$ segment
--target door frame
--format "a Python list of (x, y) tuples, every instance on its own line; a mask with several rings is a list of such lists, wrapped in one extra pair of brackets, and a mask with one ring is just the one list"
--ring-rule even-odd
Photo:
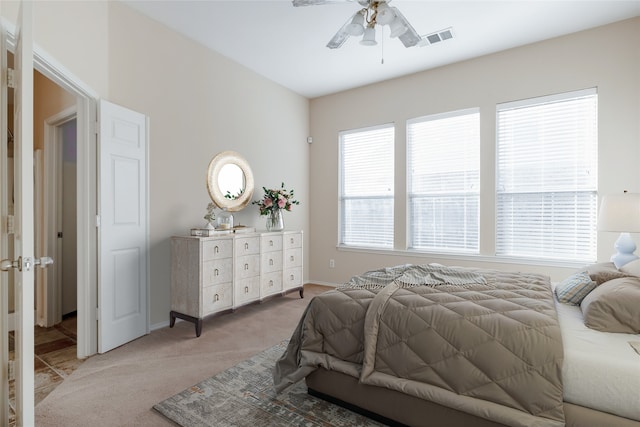
[(77, 118), (77, 106), (72, 106), (46, 119), (44, 126), (44, 180), (45, 184), (44, 193), (44, 215), (46, 223), (42, 233), (47, 254), (55, 260), (54, 264), (44, 271), (47, 275), (46, 281), (47, 285), (46, 290), (42, 304), (38, 304), (39, 319), (43, 320), (44, 326), (48, 327), (60, 322), (62, 318), (61, 304), (62, 290), (62, 268), (59, 261), (62, 255), (62, 242), (56, 236), (57, 232), (61, 230), (62, 178), (62, 142), (58, 131), (58, 127), (69, 121)]
[[(33, 60), (34, 68), (56, 84), (76, 97), (78, 147), (77, 148), (77, 233), (78, 267), (77, 275), (78, 287), (77, 344), (77, 357), (82, 359), (97, 353), (98, 343), (97, 313), (98, 301), (98, 252), (97, 223), (97, 130), (97, 106), (98, 94), (57, 61), (46, 53), (39, 46), (33, 45)], [(4, 22), (7, 35), (7, 50), (15, 52), (15, 24)]]

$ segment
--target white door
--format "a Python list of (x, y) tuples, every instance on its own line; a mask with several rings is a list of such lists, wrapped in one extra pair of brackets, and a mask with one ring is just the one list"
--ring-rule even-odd
[[(0, 222), (0, 260), (8, 258), (8, 238), (6, 224), (8, 213), (8, 188), (7, 139), (8, 130), (7, 123), (8, 118), (7, 111), (8, 102), (6, 81), (7, 59), (6, 35), (0, 19), (0, 113)], [(8, 365), (9, 356), (8, 349), (8, 274), (0, 272), (0, 337), (1, 341), (0, 346), (0, 358), (1, 362), (0, 371), (0, 425), (7, 425), (9, 416)], [(0, 17), (1, 15), (2, 4), (0, 1)]]
[(148, 284), (147, 259), (148, 255), (147, 182), (147, 144), (146, 119), (144, 115), (104, 101), (100, 101), (100, 125), (99, 156), (100, 162), (99, 183), (99, 266), (99, 281), (98, 352), (103, 353), (148, 333)]
[[(14, 235), (16, 260), (3, 260), (2, 265), (3, 270), (15, 268), (15, 276), (15, 376), (16, 426), (34, 426), (34, 266), (36, 262), (33, 257), (34, 252), (33, 161), (33, 73), (32, 6), (31, 2), (21, 2), (16, 29), (14, 92), (14, 172), (15, 222)], [(3, 370), (8, 366), (3, 354)], [(7, 312), (3, 310), (2, 317), (6, 320)], [(2, 56), (6, 55), (3, 48)]]

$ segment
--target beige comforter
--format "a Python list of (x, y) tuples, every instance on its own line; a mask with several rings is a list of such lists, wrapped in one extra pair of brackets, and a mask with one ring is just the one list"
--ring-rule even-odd
[(563, 352), (560, 333), (548, 277), (539, 275), (509, 273), (489, 270), (455, 269), (434, 265), (424, 266), (402, 266), (370, 272), (354, 278), (343, 287), (318, 296), (310, 302), (274, 372), (275, 389), (281, 390), (302, 378), (320, 366), (354, 376), (364, 383), (393, 389), (491, 420), (513, 426), (563, 426), (561, 369)]

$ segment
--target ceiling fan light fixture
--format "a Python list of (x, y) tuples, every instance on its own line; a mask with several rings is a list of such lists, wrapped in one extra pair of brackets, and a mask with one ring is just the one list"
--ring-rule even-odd
[(376, 23), (382, 25), (386, 25), (390, 24), (396, 19), (396, 15), (392, 9), (388, 6), (386, 2), (381, 2), (377, 4), (376, 21)]
[(389, 24), (390, 30), (390, 37), (394, 38), (400, 36), (405, 33), (408, 29), (408, 28), (403, 21), (403, 20), (398, 17), (397, 17)]
[(349, 35), (354, 36), (358, 36), (362, 35), (365, 31), (364, 26), (364, 15), (362, 10), (354, 15), (352, 19), (350, 24), (348, 24), (345, 30)]
[(368, 27), (364, 30), (364, 34), (362, 39), (360, 42), (361, 45), (368, 46), (373, 46), (377, 45), (377, 43), (375, 39), (375, 28), (372, 26), (366, 26)]

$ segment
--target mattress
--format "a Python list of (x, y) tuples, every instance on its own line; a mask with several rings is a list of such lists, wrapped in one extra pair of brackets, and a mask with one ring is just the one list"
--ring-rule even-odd
[(557, 309), (564, 348), (563, 374), (564, 401), (640, 421), (640, 356), (629, 343), (632, 342), (640, 343), (640, 334), (607, 333), (593, 330), (584, 325), (582, 313), (579, 306), (573, 306), (560, 303), (556, 300)]

